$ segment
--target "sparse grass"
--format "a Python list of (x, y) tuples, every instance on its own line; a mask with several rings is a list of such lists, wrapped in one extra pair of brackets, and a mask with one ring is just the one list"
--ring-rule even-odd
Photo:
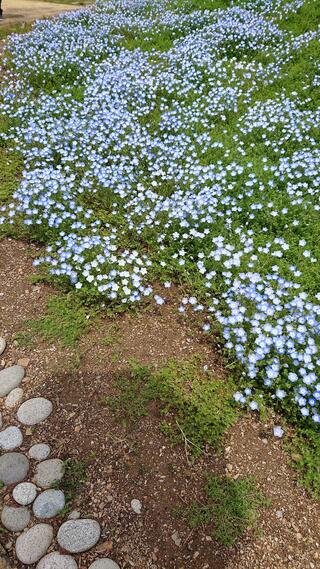
[(75, 497), (81, 490), (84, 483), (86, 479), (86, 469), (87, 465), (85, 461), (78, 460), (70, 458), (64, 461), (64, 475), (62, 479), (54, 484), (52, 487), (63, 491), (65, 495), (66, 502), (66, 506), (64, 512), (68, 511), (68, 507)]
[(226, 477), (214, 475), (209, 475), (205, 490), (206, 494), (206, 504), (195, 502), (185, 508), (178, 508), (173, 512), (175, 516), (182, 517), (188, 524), (193, 529), (208, 525), (209, 523), (214, 522), (213, 536), (220, 543), (225, 546), (229, 547), (233, 546), (236, 542), (248, 529), (253, 527), (259, 516), (259, 508), (270, 504), (256, 487), (254, 480), (250, 477), (234, 480)]
[(51, 342), (58, 342), (63, 347), (74, 347), (79, 339), (88, 329), (90, 325), (89, 314), (83, 305), (78, 300), (73, 293), (70, 293), (50, 298), (47, 305), (47, 310), (46, 314), (36, 319), (28, 321), (27, 324), (31, 331), (45, 340)]
[(153, 372), (148, 368), (134, 362), (127, 376), (122, 376), (116, 380), (117, 395), (106, 398), (101, 403), (108, 405), (115, 414), (122, 419), (125, 425), (134, 426), (138, 419), (148, 414), (148, 406), (151, 401), (158, 401), (160, 405), (160, 412), (163, 419), (160, 427), (173, 443), (182, 442), (197, 456), (208, 444), (216, 449), (220, 447), (224, 435), (228, 428), (235, 422), (237, 415), (232, 396), (235, 388), (230, 380), (218, 380), (213, 375), (204, 373), (198, 360), (179, 363), (175, 361), (170, 361), (167, 366), (158, 371)]
[(22, 22), (6, 24), (5, 20), (4, 19), (0, 25), (0, 40), (6, 39), (9, 35), (15, 33), (15, 34), (19, 34), (26, 33), (30, 31), (33, 25), (33, 22)]
[(320, 442), (319, 433), (311, 429), (299, 429), (294, 436), (291, 442), (287, 447), (291, 457), (291, 464), (295, 470), (297, 470), (299, 477), (299, 482), (315, 499), (320, 499)]
[(14, 339), (18, 346), (19, 347), (27, 348), (32, 349), (34, 346), (34, 337), (31, 331), (20, 331), (15, 334)]

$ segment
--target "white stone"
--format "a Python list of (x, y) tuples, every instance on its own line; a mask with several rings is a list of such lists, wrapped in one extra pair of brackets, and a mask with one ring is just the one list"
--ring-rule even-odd
[(29, 468), (29, 462), (27, 458), (24, 454), (16, 452), (10, 452), (0, 456), (0, 479), (5, 485), (12, 484), (22, 481), (27, 475)]
[(2, 414), (0, 412), (0, 428), (2, 428), (3, 424)]
[(64, 493), (60, 490), (50, 489), (46, 490), (37, 497), (33, 504), (33, 512), (36, 517), (42, 519), (48, 519), (54, 517), (64, 508), (65, 504), (65, 498)]
[(63, 555), (58, 552), (53, 552), (48, 554), (40, 560), (35, 569), (78, 569), (78, 566), (75, 560), (71, 556), (67, 555)]
[(4, 369), (0, 371), (0, 397), (4, 397), (10, 393), (14, 389), (19, 386), (25, 374), (25, 371), (23, 367), (18, 365), (14, 365)]
[(40, 443), (33, 445), (30, 449), (28, 455), (29, 453), (30, 458), (35, 459), (33, 460), (41, 461), (47, 459), (50, 454), (50, 446), (44, 443)]
[(101, 558), (96, 560), (90, 565), (88, 569), (120, 569), (119, 565), (115, 562), (112, 560), (108, 558)]
[(51, 414), (53, 407), (51, 401), (42, 397), (36, 397), (38, 398), (33, 398), (26, 401), (20, 406), (17, 413), (17, 417), (20, 422), (25, 425), (31, 426), (39, 423), (43, 421)]
[(39, 463), (36, 468), (35, 475), (35, 480), (36, 484), (42, 488), (48, 488), (52, 486), (52, 484), (62, 479), (64, 472), (64, 465), (62, 460), (58, 459), (50, 459)]
[(71, 553), (78, 553), (86, 551), (93, 547), (99, 540), (101, 531), (99, 523), (97, 521), (90, 519), (80, 519), (65, 522), (60, 528), (57, 535), (57, 540), (61, 548)]
[(23, 533), (17, 538), (16, 545), (16, 555), (19, 560), (20, 561), (25, 564), (30, 565), (40, 560), (46, 553), (53, 539), (53, 528), (47, 524), (37, 524), (30, 529)]
[(80, 512), (76, 510), (72, 510), (68, 516), (68, 520), (76, 520), (80, 518), (81, 516)]
[(3, 353), (6, 347), (6, 340), (4, 338), (0, 337), (0, 356)]
[(19, 428), (15, 426), (10, 426), (0, 432), (0, 448), (7, 450), (11, 450), (21, 446), (23, 440), (23, 436)]
[(10, 392), (5, 399), (5, 400), (4, 404), (6, 408), (11, 409), (18, 405), (21, 401), (23, 397), (23, 389), (18, 387), (17, 387)]
[(19, 532), (26, 528), (30, 521), (30, 513), (28, 509), (24, 507), (11, 507), (4, 505), (1, 515), (1, 521), (4, 527), (10, 531), (15, 532)]
[(131, 507), (133, 511), (137, 514), (141, 514), (142, 509), (142, 505), (140, 501), (136, 499), (133, 499), (131, 502)]
[(32, 503), (35, 499), (37, 494), (37, 490), (36, 486), (32, 483), (28, 482), (23, 482), (15, 486), (12, 494), (14, 499), (18, 504), (23, 505), (28, 505)]

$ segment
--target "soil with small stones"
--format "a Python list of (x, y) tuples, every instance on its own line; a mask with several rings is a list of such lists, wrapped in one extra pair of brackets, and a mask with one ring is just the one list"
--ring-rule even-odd
[[(177, 290), (165, 291), (169, 302), (163, 307), (149, 306), (134, 314), (126, 314), (112, 319), (101, 317), (79, 343), (76, 350), (62, 348), (57, 344), (44, 343), (35, 337), (32, 344), (24, 348), (15, 342), (15, 335), (24, 329), (26, 320), (45, 313), (46, 300), (59, 292), (44, 284), (30, 285), (30, 276), (36, 272), (31, 263), (38, 252), (37, 247), (7, 239), (0, 242), (0, 335), (6, 338), (8, 346), (1, 358), (1, 365), (9, 365), (24, 357), (31, 358), (23, 384), (24, 396), (41, 396), (49, 398), (55, 406), (52, 415), (44, 422), (32, 428), (22, 427), (24, 438), (22, 451), (26, 452), (36, 442), (47, 442), (52, 448), (50, 457), (73, 458), (87, 462), (87, 478), (69, 507), (100, 521), (102, 529), (101, 541), (91, 551), (75, 556), (80, 569), (86, 569), (92, 560), (100, 556), (111, 556), (122, 568), (151, 569), (269, 569), (318, 569), (320, 565), (320, 506), (309, 498), (298, 485), (283, 448), (283, 442), (270, 437), (272, 423), (264, 424), (252, 416), (243, 417), (226, 437), (224, 452), (219, 455), (209, 450), (193, 463), (183, 446), (173, 447), (160, 430), (161, 417), (157, 403), (149, 404), (149, 413), (129, 428), (102, 401), (115, 392), (114, 380), (128, 369), (131, 359), (160, 368), (171, 356), (181, 361), (200, 354), (204, 363), (221, 379), (225, 374), (219, 349), (205, 340), (196, 323), (187, 322), (177, 312)], [(190, 504), (194, 499), (204, 501), (203, 488), (206, 473), (226, 473), (235, 478), (249, 474), (255, 477), (258, 486), (271, 501), (271, 505), (262, 511), (258, 524), (231, 551), (219, 546), (212, 538), (212, 526), (191, 531), (183, 521), (172, 515), (174, 508)], [(17, 569), (25, 567), (14, 558), (13, 535), (0, 534), (0, 539)], [(13, 412), (2, 408), (4, 425), (17, 424)], [(134, 514), (130, 505), (132, 498), (142, 502), (142, 514)], [(65, 516), (52, 521), (55, 532), (64, 520)], [(3, 494), (4, 503), (9, 504), (13, 501), (7, 489)]]

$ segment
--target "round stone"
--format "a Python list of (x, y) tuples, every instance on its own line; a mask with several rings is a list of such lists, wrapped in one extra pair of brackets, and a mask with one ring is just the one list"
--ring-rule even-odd
[(23, 505), (27, 505), (32, 503), (36, 497), (37, 493), (37, 487), (32, 483), (28, 482), (24, 482), (17, 485), (14, 489), (12, 494), (14, 499), (18, 504)]
[(67, 555), (62, 555), (58, 552), (52, 552), (43, 557), (37, 565), (35, 569), (78, 569), (78, 566), (75, 560), (71, 556)]
[(120, 569), (119, 565), (115, 562), (112, 560), (108, 558), (101, 558), (96, 560), (90, 565), (88, 569)]
[(10, 393), (14, 389), (19, 386), (24, 376), (25, 372), (24, 367), (17, 365), (12, 366), (4, 369), (0, 371), (0, 397), (4, 397)]
[(61, 490), (49, 489), (40, 494), (36, 499), (33, 505), (33, 512), (36, 517), (43, 519), (47, 519), (51, 518), (55, 516), (64, 508), (65, 504), (65, 498), (64, 494)]
[(35, 478), (36, 484), (42, 488), (48, 488), (52, 486), (52, 484), (62, 479), (64, 472), (64, 465), (62, 460), (58, 459), (50, 459), (39, 463), (36, 468), (35, 474)]
[(137, 514), (141, 514), (142, 509), (142, 505), (140, 501), (136, 499), (133, 499), (131, 502), (131, 507), (133, 511)]
[(47, 524), (37, 524), (19, 536), (16, 542), (16, 555), (19, 560), (20, 561), (25, 564), (30, 565), (40, 560), (46, 553), (53, 539), (53, 530), (51, 526)]
[(50, 454), (50, 450), (51, 450), (49, 445), (42, 443), (41, 443), (33, 445), (30, 449), (28, 453), (30, 457), (31, 458), (35, 460), (40, 461), (47, 459)]
[(26, 401), (20, 406), (17, 413), (17, 417), (20, 422), (25, 425), (31, 426), (39, 423), (43, 421), (51, 414), (53, 407), (51, 401), (42, 397), (36, 397), (38, 398), (33, 398)]
[(0, 432), (0, 448), (7, 450), (11, 450), (21, 446), (23, 441), (23, 437), (21, 432), (19, 428), (15, 426), (10, 426)]
[(0, 356), (3, 353), (6, 347), (6, 340), (4, 338), (0, 337)]
[(10, 531), (15, 532), (20, 532), (26, 528), (30, 521), (30, 513), (28, 509), (24, 507), (11, 507), (4, 505), (1, 515), (1, 521), (3, 526)]
[(61, 548), (71, 553), (78, 553), (86, 551), (93, 547), (99, 540), (101, 531), (99, 523), (97, 521), (90, 519), (81, 519), (77, 520), (71, 520), (63, 523), (58, 532), (57, 536), (57, 540)]
[(7, 396), (4, 403), (5, 407), (9, 409), (13, 408), (18, 405), (21, 401), (23, 396), (23, 389), (18, 387), (14, 389), (7, 395)]
[(6, 453), (0, 457), (0, 479), (5, 485), (10, 484), (16, 483), (22, 481), (27, 475), (29, 468), (29, 461), (25, 455), (21, 453), (13, 452), (11, 453)]

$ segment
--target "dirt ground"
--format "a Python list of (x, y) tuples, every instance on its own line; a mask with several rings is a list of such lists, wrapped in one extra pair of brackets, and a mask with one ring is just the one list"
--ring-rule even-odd
[(3, 18), (0, 22), (0, 26), (4, 26), (4, 25), (31, 21), (47, 17), (51, 17), (63, 12), (73, 10), (80, 7), (75, 5), (46, 2), (39, 0), (2, 0)]
[[(16, 333), (24, 329), (26, 320), (44, 313), (47, 298), (58, 292), (43, 284), (30, 284), (30, 275), (36, 272), (31, 262), (38, 250), (33, 246), (7, 239), (0, 242), (0, 335), (7, 339), (8, 347), (2, 357), (1, 365), (8, 365), (23, 357), (31, 358), (23, 384), (25, 396), (42, 395), (52, 400), (55, 410), (48, 420), (31, 431), (25, 430), (22, 451), (27, 451), (32, 443), (47, 442), (52, 448), (52, 456), (67, 457), (88, 461), (87, 480), (72, 504), (84, 516), (88, 515), (98, 519), (102, 527), (102, 538), (98, 545), (89, 552), (76, 557), (80, 569), (86, 569), (95, 557), (109, 555), (124, 569), (254, 569), (318, 569), (320, 565), (320, 505), (309, 498), (296, 481), (294, 472), (290, 469), (282, 442), (271, 436), (271, 424), (264, 424), (252, 415), (244, 416), (227, 436), (223, 455), (218, 455), (211, 451), (192, 464), (188, 460), (183, 446), (173, 447), (161, 431), (159, 410), (155, 404), (151, 406), (149, 415), (140, 419), (134, 429), (126, 429), (109, 408), (101, 405), (101, 400), (113, 393), (115, 379), (133, 357), (144, 364), (161, 365), (171, 356), (182, 360), (198, 353), (220, 378), (224, 376), (223, 364), (217, 349), (203, 340), (195, 325), (188, 323), (176, 312), (174, 294), (166, 306), (117, 317), (117, 340), (109, 345), (103, 341), (114, 329), (115, 321), (105, 317), (82, 338), (76, 351), (41, 341), (35, 337), (32, 345), (20, 348), (15, 339)], [(262, 511), (258, 524), (231, 551), (220, 546), (212, 539), (211, 526), (192, 531), (182, 520), (172, 516), (172, 509), (202, 498), (204, 477), (207, 472), (226, 473), (234, 478), (249, 474), (255, 477), (258, 486), (271, 501), (271, 505)], [(14, 557), (13, 539), (7, 534), (0, 534), (0, 541), (7, 550), (17, 569), (24, 568)], [(142, 502), (142, 515), (135, 515), (129, 504), (134, 497)], [(18, 423), (3, 409), (4, 425)], [(3, 499), (10, 504), (10, 496), (4, 492)], [(54, 525), (60, 525), (63, 518), (55, 520)]]

